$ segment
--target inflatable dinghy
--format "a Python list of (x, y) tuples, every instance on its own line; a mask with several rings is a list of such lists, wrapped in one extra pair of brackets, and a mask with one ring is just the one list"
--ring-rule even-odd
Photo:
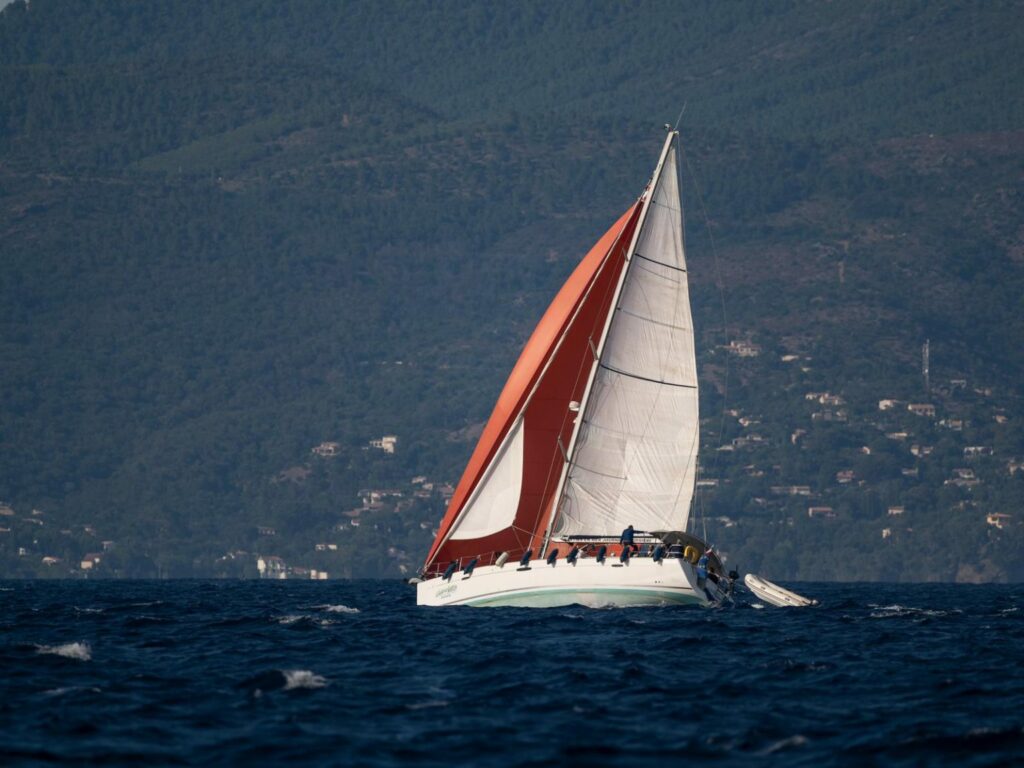
[(819, 601), (806, 598), (753, 574), (747, 574), (744, 578), (744, 584), (758, 598), (771, 605), (779, 607), (799, 607), (817, 605)]

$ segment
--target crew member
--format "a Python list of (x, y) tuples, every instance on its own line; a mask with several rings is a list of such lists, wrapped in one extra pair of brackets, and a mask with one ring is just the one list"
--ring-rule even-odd
[(629, 525), (621, 534), (619, 543), (625, 548), (626, 546), (632, 550), (634, 544), (634, 529), (632, 525)]
[(706, 583), (708, 572), (709, 555), (712, 551), (712, 547), (708, 547), (704, 552), (699, 559), (696, 567), (696, 571), (698, 582), (698, 587), (703, 589)]

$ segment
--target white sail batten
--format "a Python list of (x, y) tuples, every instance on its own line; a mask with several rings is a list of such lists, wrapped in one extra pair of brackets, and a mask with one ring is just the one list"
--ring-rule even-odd
[(609, 326), (568, 470), (555, 530), (560, 534), (616, 534), (630, 524), (641, 530), (685, 530), (696, 479), (696, 460), (699, 444), (698, 399), (694, 341), (683, 240), (675, 145), (670, 147), (655, 185)]
[(521, 415), (510, 430), (499, 452), (488, 467), (487, 473), (466, 505), (448, 537), (455, 540), (481, 538), (503, 530), (513, 523), (519, 504), (522, 487), (524, 446), (523, 425), (524, 421)]

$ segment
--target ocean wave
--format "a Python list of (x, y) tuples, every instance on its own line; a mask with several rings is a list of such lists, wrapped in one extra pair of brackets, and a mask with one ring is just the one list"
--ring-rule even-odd
[(361, 613), (359, 609), (342, 604), (325, 604), (321, 605), (313, 606), (313, 609), (324, 611), (330, 613), (353, 614)]
[(289, 615), (278, 616), (274, 618), (279, 624), (295, 628), (310, 627), (314, 626), (323, 628), (335, 624), (335, 620), (304, 614), (287, 614)]
[(869, 615), (872, 618), (888, 618), (908, 616), (919, 617), (943, 617), (953, 615), (957, 615), (963, 613), (958, 609), (946, 610), (930, 609), (926, 609), (904, 606), (897, 604), (882, 606), (875, 604), (869, 604), (868, 607), (874, 609)]
[(777, 741), (761, 750), (757, 754), (763, 756), (772, 754), (789, 749), (802, 747), (809, 743), (808, 738), (800, 734), (797, 734), (790, 737)]
[(74, 642), (65, 644), (53, 646), (49, 645), (36, 645), (37, 653), (41, 654), (56, 655), (64, 658), (73, 659), (81, 661), (89, 661), (91, 658), (91, 649), (88, 643), (82, 642)]
[(98, 614), (104, 612), (103, 608), (88, 607), (84, 608), (75, 607), (74, 609), (76, 613), (83, 614)]
[(309, 670), (282, 670), (285, 680), (284, 690), (305, 689), (316, 689), (326, 687), (328, 682), (324, 677)]
[(100, 693), (101, 689), (97, 687), (69, 686), (44, 691), (42, 695), (49, 697), (56, 697), (71, 693), (83, 692), (84, 693)]
[(240, 684), (239, 687), (246, 689), (255, 697), (259, 698), (264, 694), (276, 691), (303, 690), (309, 690), (323, 688), (328, 685), (328, 679), (309, 670), (299, 669), (279, 670), (275, 669), (260, 673)]
[(449, 706), (450, 702), (442, 700), (427, 700), (423, 701), (413, 702), (406, 705), (406, 708), (413, 711), (424, 709), (437, 708), (441, 708)]

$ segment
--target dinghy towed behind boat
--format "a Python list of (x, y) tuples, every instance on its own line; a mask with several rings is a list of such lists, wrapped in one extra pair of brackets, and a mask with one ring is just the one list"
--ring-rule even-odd
[(756, 597), (771, 605), (778, 607), (804, 607), (818, 605), (818, 601), (800, 595), (754, 574), (747, 574), (744, 578), (744, 584)]
[[(703, 540), (686, 532), (695, 485), (699, 439), (698, 388), (684, 246), (678, 164), (678, 133), (669, 131), (653, 176), (642, 195), (595, 244), (560, 290), (527, 343), (509, 377), (454, 494), (416, 584), (419, 605), (526, 606), (586, 605), (596, 607), (718, 602), (727, 591), (722, 563)], [(620, 543), (626, 526), (634, 526), (633, 545)]]

